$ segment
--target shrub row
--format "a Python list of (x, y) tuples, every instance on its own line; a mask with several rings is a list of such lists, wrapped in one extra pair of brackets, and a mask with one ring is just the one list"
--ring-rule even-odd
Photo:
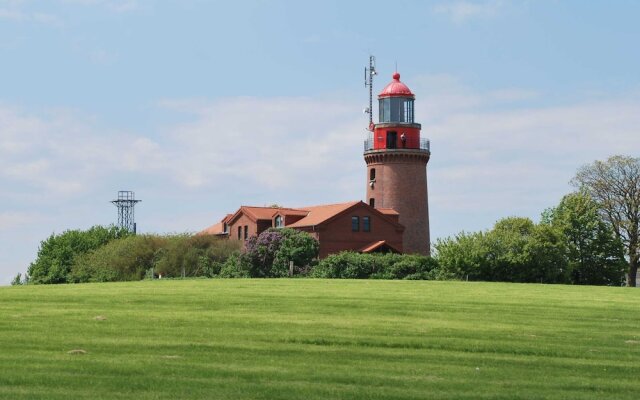
[(166, 277), (195, 277), (199, 276), (212, 277), (218, 275), (223, 264), (239, 247), (237, 242), (219, 239), (212, 236), (194, 236), (184, 234), (163, 236), (155, 235), (144, 235), (132, 236), (112, 241), (93, 251), (82, 254), (75, 258), (70, 272), (68, 281), (77, 283), (84, 282), (95, 282), (139, 280), (151, 274)]
[(429, 280), (438, 278), (438, 265), (436, 260), (429, 257), (417, 255), (406, 255), (388, 253), (384, 254), (363, 254), (352, 252), (343, 252), (331, 255), (321, 261), (313, 269), (310, 276), (319, 278), (374, 279), (414, 279)]

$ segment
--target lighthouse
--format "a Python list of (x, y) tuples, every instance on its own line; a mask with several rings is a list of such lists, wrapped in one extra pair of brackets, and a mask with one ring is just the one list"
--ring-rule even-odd
[(366, 185), (367, 202), (374, 208), (391, 208), (399, 213), (399, 221), (405, 228), (403, 238), (403, 252), (430, 255), (430, 241), (427, 178), (427, 164), (430, 158), (429, 140), (421, 138), (421, 125), (414, 120), (414, 106), (415, 96), (407, 86), (400, 81), (400, 73), (394, 72), (391, 82), (378, 94), (379, 110), (379, 120), (377, 124), (370, 123), (370, 134), (364, 145), (364, 158), (367, 166)]

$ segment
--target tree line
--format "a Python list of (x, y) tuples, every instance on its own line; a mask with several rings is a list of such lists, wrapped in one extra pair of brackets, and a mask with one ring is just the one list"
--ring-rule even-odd
[(249, 239), (241, 250), (240, 243), (206, 235), (134, 235), (120, 228), (97, 226), (85, 231), (71, 230), (58, 235), (52, 235), (41, 243), (36, 259), (29, 267), (26, 276), (18, 274), (12, 284), (48, 284), (137, 280), (154, 277), (282, 277), (291, 275), (330, 278), (432, 279), (461, 279), (493, 281), (557, 283), (601, 285), (635, 285), (639, 257), (640, 197), (640, 158), (615, 156), (603, 161), (598, 161), (580, 168), (572, 182), (577, 190), (563, 197), (557, 206), (544, 211), (538, 224), (528, 218), (512, 217), (500, 219), (490, 230), (477, 232), (462, 232), (454, 236), (438, 240), (434, 245), (432, 258), (414, 255), (339, 253), (318, 261), (318, 242), (308, 234), (291, 229), (271, 229)]

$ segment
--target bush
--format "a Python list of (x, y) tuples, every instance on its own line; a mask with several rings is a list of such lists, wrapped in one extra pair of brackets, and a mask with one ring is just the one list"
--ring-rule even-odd
[(76, 230), (69, 230), (57, 235), (53, 234), (47, 239), (41, 242), (36, 260), (29, 265), (28, 274), (32, 283), (40, 284), (65, 283), (69, 281), (68, 277), (75, 258), (94, 250), (108, 243), (113, 240), (131, 235), (127, 230), (113, 226), (107, 227), (95, 226), (86, 231)]
[(265, 231), (259, 235), (249, 238), (245, 246), (244, 255), (246, 259), (249, 277), (283, 277), (288, 275), (289, 267), (289, 262), (293, 261), (298, 273), (302, 272), (318, 255), (319, 247), (318, 241), (307, 233), (287, 228), (277, 229), (273, 228)]
[(436, 260), (430, 257), (409, 254), (400, 256), (398, 261), (390, 265), (389, 272), (390, 279), (424, 280), (431, 280), (436, 279), (438, 270), (438, 264)]
[(77, 258), (72, 266), (69, 281), (74, 283), (87, 282), (99, 282), (141, 280), (147, 270), (154, 267), (157, 253), (166, 243), (166, 238), (153, 235), (137, 235), (115, 240), (98, 249)]
[(441, 239), (435, 244), (436, 255), (439, 265), (438, 278), (450, 278), (492, 281), (561, 283), (569, 282), (565, 245), (561, 236), (557, 231), (544, 224), (535, 224), (528, 218), (510, 217), (499, 220), (489, 232), (462, 233), (453, 238)]
[(293, 262), (294, 266), (294, 274), (299, 274), (304, 273), (317, 257), (319, 252), (319, 242), (307, 233), (291, 229), (281, 229), (283, 237), (281, 244), (275, 255), (272, 268), (272, 272), (274, 276), (287, 276), (289, 269), (289, 262)]
[(251, 263), (247, 255), (243, 253), (237, 252), (231, 255), (222, 265), (220, 270), (219, 277), (224, 278), (247, 278), (251, 277), (250, 271), (251, 269)]
[(331, 255), (320, 261), (310, 274), (314, 277), (321, 278), (366, 279), (370, 278), (377, 279), (435, 279), (437, 272), (437, 262), (432, 258), (418, 255), (382, 254), (363, 254), (347, 251)]
[(70, 282), (94, 282), (139, 280), (148, 276), (152, 278), (151, 273), (165, 277), (174, 277), (187, 276), (192, 277), (201, 276), (212, 277), (219, 273), (223, 262), (239, 247), (239, 243), (220, 239), (213, 236), (191, 236), (186, 234), (161, 236), (157, 235), (145, 235), (133, 236), (113, 241), (102, 247), (77, 258), (73, 264)]

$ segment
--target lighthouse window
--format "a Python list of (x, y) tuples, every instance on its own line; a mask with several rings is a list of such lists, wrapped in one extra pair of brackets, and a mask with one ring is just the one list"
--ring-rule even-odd
[(413, 123), (414, 119), (414, 100), (409, 98), (393, 97), (379, 100), (379, 119), (381, 123), (394, 122)]
[(380, 99), (379, 104), (379, 121), (382, 122), (390, 122), (390, 106), (391, 108), (390, 102), (391, 98), (387, 98), (383, 99)]
[(406, 122), (403, 120), (404, 114), (404, 99), (400, 98), (390, 98), (390, 122)]
[(358, 232), (360, 229), (359, 217), (357, 216), (352, 216), (352, 231), (354, 232)]
[(414, 104), (413, 100), (405, 100), (405, 104), (404, 111), (405, 113), (404, 118), (404, 122), (413, 123), (414, 119)]
[(370, 181), (374, 181), (376, 178), (376, 172), (375, 168), (371, 168), (370, 171)]
[(368, 216), (364, 216), (363, 219), (363, 231), (366, 232), (370, 232), (371, 230), (371, 226), (370, 217)]
[(374, 198), (370, 198), (369, 201), (369, 205), (374, 208), (375, 208), (375, 200)]

